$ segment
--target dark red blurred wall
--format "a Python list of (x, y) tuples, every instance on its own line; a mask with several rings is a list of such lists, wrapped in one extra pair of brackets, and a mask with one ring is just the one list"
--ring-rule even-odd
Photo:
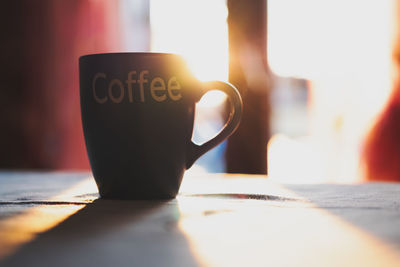
[(0, 104), (0, 168), (84, 169), (89, 167), (84, 145), (80, 117), (78, 77), (78, 56), (89, 53), (118, 51), (120, 47), (118, 11), (118, 1), (97, 0), (93, 1), (76, 0), (60, 1), (43, 0), (39, 1), (11, 1), (2, 1), (1, 29)]
[[(362, 162), (365, 168), (365, 179), (371, 181), (385, 181), (400, 182), (400, 27), (397, 26), (395, 33), (395, 43), (393, 51), (393, 58), (395, 65), (395, 78), (393, 91), (381, 113), (379, 114), (375, 123), (365, 139), (362, 157)], [(400, 24), (400, 0), (395, 0), (396, 10), (396, 26)]]

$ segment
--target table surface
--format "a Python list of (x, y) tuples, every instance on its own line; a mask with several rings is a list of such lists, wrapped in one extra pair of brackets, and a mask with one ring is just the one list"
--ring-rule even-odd
[(0, 266), (214, 266), (400, 266), (400, 184), (388, 183), (373, 183), (352, 185), (324, 184), (314, 185), (276, 184), (262, 176), (188, 173), (185, 177), (178, 198), (167, 201), (123, 201), (99, 199), (94, 181), (89, 173), (37, 172), (0, 172)]

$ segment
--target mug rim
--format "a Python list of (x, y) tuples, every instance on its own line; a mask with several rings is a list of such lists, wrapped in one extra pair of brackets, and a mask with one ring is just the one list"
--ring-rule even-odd
[(79, 57), (79, 61), (80, 60), (87, 58), (98, 56), (131, 56), (133, 55), (146, 57), (159, 56), (170, 56), (181, 57), (180, 55), (172, 53), (156, 52), (107, 52), (105, 53), (98, 53), (86, 54)]

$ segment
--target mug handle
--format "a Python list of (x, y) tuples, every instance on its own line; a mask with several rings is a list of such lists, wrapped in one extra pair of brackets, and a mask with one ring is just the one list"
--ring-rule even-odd
[(222, 142), (227, 138), (236, 130), (239, 125), (242, 114), (242, 100), (240, 95), (237, 89), (231, 84), (220, 81), (210, 81), (208, 82), (202, 82), (203, 90), (204, 90), (203, 94), (211, 90), (219, 90), (224, 92), (228, 97), (230, 101), (230, 114), (228, 120), (221, 131), (213, 138), (201, 145), (197, 145), (190, 141), (188, 151), (188, 155), (186, 165), (186, 169), (189, 169), (198, 158), (208, 151), (216, 146)]

